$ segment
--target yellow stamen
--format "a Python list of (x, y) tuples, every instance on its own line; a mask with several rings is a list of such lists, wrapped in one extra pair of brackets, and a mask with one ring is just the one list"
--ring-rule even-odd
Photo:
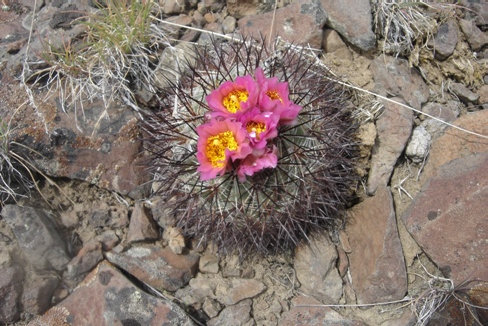
[(249, 94), (246, 90), (233, 90), (223, 98), (222, 103), (223, 105), (229, 112), (234, 113), (241, 109), (240, 104), (242, 102), (246, 102), (248, 98)]
[(205, 151), (205, 153), (212, 166), (220, 168), (224, 166), (225, 157), (225, 153), (226, 149), (233, 151), (237, 150), (238, 144), (232, 131), (226, 131), (218, 134), (207, 139), (207, 145)]
[(262, 132), (266, 131), (266, 125), (263, 123), (261, 122), (251, 121), (246, 124), (246, 130), (250, 133), (254, 132), (256, 136), (256, 137), (259, 141), (259, 136)]
[(278, 93), (277, 91), (273, 90), (268, 90), (266, 93), (266, 94), (271, 100), (275, 100), (277, 99), (282, 103), (283, 103), (283, 99), (281, 97)]

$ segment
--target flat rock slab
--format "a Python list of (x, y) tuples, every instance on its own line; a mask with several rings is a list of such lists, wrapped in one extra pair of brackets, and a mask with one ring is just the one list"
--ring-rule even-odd
[[(376, 122), (377, 136), (377, 140), (372, 152), (371, 167), (368, 178), (367, 187), (368, 194), (374, 194), (378, 187), (387, 185), (390, 179), (392, 172), (397, 160), (403, 151), (411, 134), (413, 122), (413, 112), (397, 104), (384, 101), (385, 110), (381, 115)], [(404, 103), (400, 98), (392, 98), (400, 103)]]
[[(327, 18), (326, 14), (321, 5), (319, 0), (298, 0), (283, 8), (277, 10), (274, 18), (273, 37), (280, 36), (285, 40), (294, 44), (302, 45), (306, 45), (310, 44), (313, 48), (320, 48), (322, 40), (322, 30)], [(261, 40), (264, 35), (268, 36), (273, 20), (273, 12), (244, 17), (237, 22), (242, 35)]]
[(159, 290), (175, 291), (180, 288), (186, 285), (195, 274), (198, 268), (199, 256), (194, 254), (182, 255), (175, 255), (168, 247), (164, 248), (154, 245), (151, 246), (139, 246), (133, 247), (123, 253), (107, 252), (106, 256), (109, 261), (121, 268), (140, 280)]
[(322, 6), (327, 14), (328, 18), (327, 24), (330, 26), (340, 34), (350, 43), (364, 51), (369, 51), (374, 49), (376, 45), (376, 38), (372, 28), (372, 17), (370, 1), (368, 0), (344, 0), (340, 1), (332, 0), (320, 0)]
[(113, 266), (105, 261), (98, 265), (68, 297), (59, 304), (51, 308), (42, 316), (35, 319), (27, 325), (32, 326), (59, 325), (71, 325), (75, 326), (96, 325), (184, 325), (189, 326), (194, 324), (181, 308), (169, 301), (154, 297), (142, 291), (136, 287)]
[[(488, 152), (488, 139), (484, 139), (477, 136), (468, 134), (460, 130), (450, 127), (432, 144), (428, 159), (420, 178), (422, 183), (430, 179), (438, 168), (448, 162), (455, 159), (477, 153)], [(481, 134), (488, 135), (488, 110), (483, 110), (463, 115), (453, 123), (458, 126)]]
[(326, 325), (349, 326), (366, 326), (366, 324), (361, 321), (347, 319), (331, 308), (327, 307), (320, 307), (321, 303), (313, 298), (301, 295), (296, 297), (292, 300), (292, 304), (290, 310), (282, 314), (281, 318), (278, 324), (284, 326), (307, 325)]
[(466, 281), (475, 279), (488, 280), (488, 215), (486, 211), (488, 199), (488, 152), (464, 157), (450, 162), (440, 167), (432, 178), (424, 184), (421, 190), (402, 217), (408, 230), (431, 259), (458, 285)]
[(310, 243), (302, 243), (295, 251), (294, 269), (295, 269), (297, 278), (301, 285), (301, 291), (306, 294), (314, 297), (328, 303), (338, 303), (342, 295), (342, 280), (336, 267), (336, 263), (338, 255), (335, 245), (331, 241), (326, 234), (318, 236), (318, 235), (311, 239)]
[(392, 196), (389, 188), (380, 187), (374, 196), (365, 200), (352, 208), (350, 222), (346, 227), (346, 231), (352, 251), (349, 255), (350, 267), (353, 287), (359, 303), (370, 303), (402, 299), (407, 291), (407, 279), (406, 270), (401, 243), (398, 232)]

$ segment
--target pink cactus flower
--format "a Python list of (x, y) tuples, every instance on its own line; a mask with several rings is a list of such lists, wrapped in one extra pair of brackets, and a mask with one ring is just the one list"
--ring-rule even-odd
[(209, 180), (214, 178), (219, 175), (223, 175), (230, 168), (229, 159), (233, 161), (244, 158), (252, 152), (247, 136), (247, 132), (240, 122), (232, 121), (228, 119), (220, 120), (215, 119), (197, 127), (198, 138), (197, 147), (197, 159), (200, 165), (197, 170), (200, 171), (200, 180)]
[(211, 92), (206, 98), (206, 100), (210, 108), (213, 112), (211, 113), (212, 117), (220, 116), (227, 117), (232, 117), (236, 118), (255, 106), (257, 103), (259, 93), (259, 89), (257, 84), (251, 76), (241, 76), (236, 78), (234, 82), (231, 81), (227, 81), (221, 84), (219, 88)]
[(255, 153), (247, 156), (244, 160), (240, 162), (239, 166), (237, 169), (237, 175), (240, 182), (245, 182), (247, 176), (251, 176), (260, 171), (267, 168), (276, 168), (278, 160), (277, 155), (277, 150), (275, 146), (272, 148), (261, 151), (260, 155)]
[(266, 78), (262, 69), (258, 67), (255, 72), (255, 76), (260, 89), (258, 100), (259, 106), (262, 111), (268, 111), (273, 112), (279, 116), (280, 123), (287, 125), (294, 124), (301, 108), (300, 106), (290, 101), (289, 96), (288, 82), (279, 82), (276, 77), (270, 78)]
[(248, 133), (248, 137), (253, 148), (254, 149), (261, 149), (265, 148), (269, 140), (277, 137), (278, 133), (277, 125), (278, 125), (279, 116), (271, 112), (261, 112), (259, 108), (256, 107), (242, 115), (239, 120)]

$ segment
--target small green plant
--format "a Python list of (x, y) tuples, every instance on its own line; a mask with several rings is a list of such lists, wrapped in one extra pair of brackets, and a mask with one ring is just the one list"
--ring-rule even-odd
[(81, 18), (73, 23), (83, 26), (83, 32), (79, 38), (64, 43), (60, 46), (47, 45), (44, 56), (44, 60), (49, 67), (35, 72), (28, 79), (47, 88), (52, 92), (59, 93), (63, 110), (83, 108), (83, 102), (96, 98), (102, 98), (106, 105), (115, 100), (122, 101), (135, 109), (139, 109), (134, 93), (137, 89), (144, 89), (150, 92), (155, 92), (156, 78), (153, 71), (158, 59), (154, 55), (160, 47), (167, 45), (166, 32), (154, 22), (157, 17), (152, 14), (158, 11), (158, 6), (152, 1), (111, 0), (98, 3), (98, 11)]
[[(112, 49), (123, 54), (129, 54), (139, 43), (146, 44), (150, 41), (150, 32), (152, 1), (147, 0), (143, 1), (121, 0), (110, 0), (105, 2), (105, 6), (98, 4), (99, 9), (98, 13), (88, 17), (89, 18), (81, 23), (87, 26), (87, 36), (86, 41), (90, 46), (91, 50), (98, 54), (103, 55), (107, 49)], [(101, 58), (103, 60), (108, 58)]]

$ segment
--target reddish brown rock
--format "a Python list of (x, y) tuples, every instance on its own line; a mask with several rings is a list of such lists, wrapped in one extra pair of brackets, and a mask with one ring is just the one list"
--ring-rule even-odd
[(376, 45), (376, 38), (372, 28), (372, 21), (371, 6), (369, 0), (344, 0), (340, 1), (330, 0), (321, 0), (320, 2), (328, 17), (327, 24), (339, 33), (350, 43), (364, 51), (369, 51), (374, 49)]
[[(431, 177), (440, 166), (454, 159), (469, 155), (488, 151), (488, 139), (481, 138), (475, 135), (471, 135), (451, 127), (432, 144), (427, 162), (421, 175), (421, 182), (423, 183)], [(458, 126), (484, 135), (488, 135), (488, 110), (484, 110), (463, 115), (453, 123)]]
[(143, 203), (137, 202), (131, 215), (128, 233), (127, 236), (127, 241), (130, 242), (151, 240), (155, 240), (159, 238), (159, 232), (157, 227), (148, 210)]
[[(391, 95), (401, 97), (408, 104), (418, 110), (421, 108), (421, 104), (427, 102), (429, 95), (429, 89), (418, 72), (414, 69), (410, 67), (408, 61), (404, 59), (397, 58), (390, 56), (381, 55), (371, 62), (370, 68), (373, 74), (373, 78), (375, 83), (375, 90), (383, 95)], [(403, 110), (407, 110), (405, 107)]]
[(131, 108), (113, 103), (107, 109), (101, 101), (84, 103), (83, 110), (63, 112), (58, 99), (51, 99), (44, 103), (39, 103), (39, 115), (28, 108), (23, 108), (16, 117), (16, 131), (15, 140), (32, 150), (23, 154), (31, 158), (33, 150), (41, 155), (32, 157), (34, 163), (42, 172), (55, 177), (66, 177), (85, 181), (95, 184), (100, 187), (135, 197), (141, 196), (145, 188), (141, 185), (148, 179), (148, 175), (141, 163), (142, 158), (140, 155), (142, 148), (136, 116)]
[(64, 273), (64, 277), (75, 280), (78, 276), (83, 276), (96, 266), (97, 266), (99, 262), (103, 260), (102, 248), (102, 244), (97, 241), (91, 241), (83, 246), (76, 256), (68, 263), (66, 272)]
[(168, 248), (164, 248), (154, 245), (141, 246), (133, 247), (122, 253), (107, 252), (106, 257), (112, 263), (123, 269), (140, 280), (160, 290), (175, 291), (187, 284), (191, 278), (195, 275), (198, 267), (199, 256), (193, 254), (181, 255), (176, 255)]
[(351, 209), (350, 223), (346, 227), (352, 251), (349, 255), (350, 269), (353, 287), (357, 295), (358, 303), (370, 303), (402, 299), (407, 291), (407, 281), (406, 270), (401, 243), (399, 237), (391, 193), (387, 187), (380, 187), (374, 196), (365, 200)]
[[(281, 37), (285, 40), (298, 45), (306, 45), (310, 44), (313, 48), (320, 48), (322, 40), (322, 30), (327, 18), (326, 14), (318, 0), (298, 0), (285, 7), (277, 10), (274, 19), (273, 35), (270, 39), (274, 39), (277, 35)], [(267, 13), (244, 17), (237, 22), (242, 35), (261, 40), (262, 36), (269, 38), (269, 34), (273, 17), (273, 11)]]
[(403, 219), (408, 230), (426, 253), (442, 271), (458, 285), (466, 281), (476, 279), (488, 280), (488, 243), (485, 238), (488, 233), (488, 216), (486, 212), (486, 203), (488, 199), (488, 173), (486, 169), (488, 165), (488, 152), (464, 157), (450, 162), (440, 167), (430, 180), (425, 183), (419, 193), (404, 214)]
[(320, 325), (355, 326), (367, 326), (363, 322), (356, 320), (351, 320), (344, 317), (329, 307), (316, 306), (323, 304), (314, 298), (299, 295), (292, 300), (292, 304), (290, 310), (282, 314), (281, 318), (278, 324), (282, 326), (309, 325)]
[(338, 303), (342, 295), (342, 280), (336, 267), (336, 263), (338, 255), (336, 248), (327, 235), (320, 235), (311, 239), (310, 243), (304, 243), (297, 247), (295, 254), (294, 267), (297, 278), (301, 285), (301, 291), (306, 294), (329, 303)]
[(44, 315), (33, 320), (28, 326), (61, 325), (71, 325), (75, 326), (94, 325), (159, 325), (163, 324), (180, 325), (194, 325), (185, 312), (174, 303), (150, 295), (140, 290), (131, 283), (115, 268), (106, 262), (101, 262), (68, 297), (59, 304), (47, 311)]
[[(369, 195), (374, 194), (377, 188), (388, 184), (394, 167), (397, 160), (403, 151), (411, 133), (413, 122), (413, 115), (412, 111), (393, 103), (384, 101), (385, 110), (376, 122), (377, 134), (377, 140), (373, 150), (371, 161), (371, 168), (369, 174), (367, 185), (367, 191)], [(399, 98), (393, 98), (402, 104), (404, 102)]]

